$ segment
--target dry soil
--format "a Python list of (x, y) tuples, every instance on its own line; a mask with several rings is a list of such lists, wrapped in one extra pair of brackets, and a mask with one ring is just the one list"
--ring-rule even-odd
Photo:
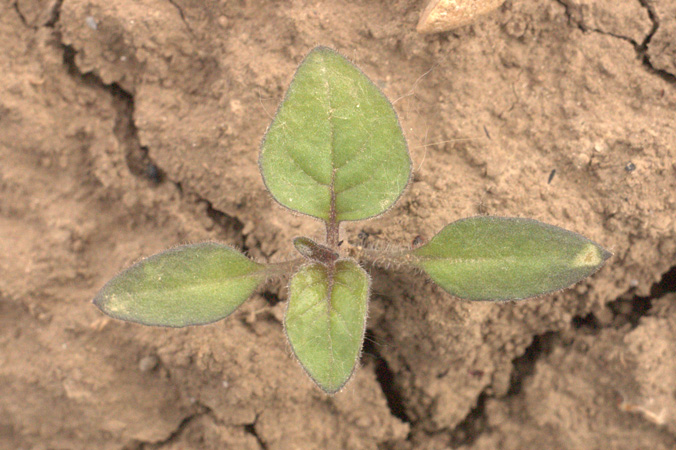
[[(0, 448), (41, 450), (336, 449), (472, 449), (476, 450), (675, 449), (676, 437), (676, 0), (510, 0), (475, 24), (442, 34), (422, 36), (414, 32), (423, 0), (358, 1), (172, 0), (0, 0)], [(151, 328), (107, 319), (90, 302), (97, 290), (118, 271), (140, 258), (181, 243), (214, 239), (238, 246), (260, 261), (278, 261), (292, 253), (291, 239), (297, 235), (321, 236), (319, 223), (284, 211), (267, 195), (257, 169), (258, 144), (300, 60), (317, 43), (334, 47), (359, 65), (393, 101), (407, 136), (416, 174), (405, 195), (386, 216), (343, 227), (346, 241), (407, 246), (418, 235), (428, 238), (452, 220), (479, 214), (531, 217), (582, 233), (615, 253), (603, 270), (570, 290), (529, 301), (502, 304), (468, 303), (453, 299), (418, 275), (373, 269), (374, 286), (365, 351), (355, 378), (338, 394), (330, 398), (316, 388), (293, 359), (283, 333), (284, 281), (270, 283), (227, 320), (209, 326), (180, 329)]]

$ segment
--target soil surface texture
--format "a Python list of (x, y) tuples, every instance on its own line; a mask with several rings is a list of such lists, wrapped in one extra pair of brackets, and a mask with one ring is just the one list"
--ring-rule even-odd
[[(443, 34), (421, 35), (414, 31), (425, 0), (330, 1), (202, 0), (0, 0), (0, 449), (203, 450), (218, 449), (485, 450), (676, 449), (676, 0), (510, 0), (473, 24)], [(271, 281), (226, 320), (208, 326), (165, 329), (120, 322), (103, 316), (90, 301), (107, 280), (140, 258), (183, 243), (215, 240), (236, 246), (258, 261), (278, 262), (293, 254), (292, 238), (303, 235), (322, 240), (321, 223), (283, 210), (266, 192), (257, 165), (260, 140), (300, 60), (318, 44), (331, 46), (357, 64), (393, 101), (409, 143), (415, 173), (406, 192), (391, 211), (370, 221), (343, 224), (342, 239), (355, 244), (409, 246), (418, 235), (428, 240), (447, 223), (470, 215), (527, 216), (583, 234), (615, 253), (602, 270), (569, 290), (524, 302), (473, 303), (456, 300), (418, 274), (375, 268), (364, 352), (355, 376), (340, 393), (329, 397), (316, 388), (292, 356), (282, 325), (287, 280)]]

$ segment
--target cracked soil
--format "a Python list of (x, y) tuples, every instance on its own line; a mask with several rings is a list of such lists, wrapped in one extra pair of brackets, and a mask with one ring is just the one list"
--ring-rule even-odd
[[(0, 0), (0, 449), (103, 449), (107, 450), (264, 449), (486, 449), (676, 449), (676, 0), (512, 0), (471, 26), (428, 37), (414, 33), (423, 1), (125, 0)], [(410, 245), (416, 236), (431, 237), (447, 222), (477, 214), (530, 217), (582, 233), (615, 253), (601, 271), (568, 291), (518, 303), (478, 304), (454, 300), (417, 275), (375, 269), (367, 339), (359, 371), (343, 391), (331, 398), (318, 391), (292, 358), (283, 333), (284, 281), (271, 282), (228, 319), (209, 326), (178, 329), (151, 328), (105, 319), (90, 302), (97, 290), (121, 269), (144, 256), (186, 242), (217, 240), (238, 246), (260, 261), (278, 261), (291, 254), (294, 236), (321, 237), (319, 224), (276, 207), (264, 187), (257, 168), (258, 145), (299, 61), (316, 44), (330, 45), (357, 63), (393, 100), (408, 140), (416, 174), (407, 192), (387, 215), (342, 227), (345, 240)]]

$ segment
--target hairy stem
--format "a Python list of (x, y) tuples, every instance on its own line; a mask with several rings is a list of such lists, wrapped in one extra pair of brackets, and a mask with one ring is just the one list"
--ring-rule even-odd
[(326, 223), (326, 244), (332, 251), (338, 252), (339, 236), (339, 231), (340, 223), (333, 220)]
[(269, 263), (265, 265), (265, 271), (269, 277), (287, 275), (296, 271), (299, 266), (306, 262), (306, 260), (302, 258), (297, 258), (292, 260), (275, 263)]
[(362, 246), (352, 246), (347, 250), (350, 256), (371, 266), (386, 269), (408, 269), (415, 268), (415, 262), (419, 259), (413, 255), (409, 249), (399, 248), (384, 249), (370, 248)]

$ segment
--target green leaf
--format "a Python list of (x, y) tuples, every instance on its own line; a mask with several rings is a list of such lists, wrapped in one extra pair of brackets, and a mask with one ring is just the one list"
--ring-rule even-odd
[(416, 258), (414, 264), (422, 269), (447, 292), (458, 297), (471, 300), (514, 300), (532, 297), (566, 288), (592, 274), (612, 255), (598, 245), (582, 236), (564, 229), (530, 219), (489, 217), (474, 217), (457, 221), (448, 225), (425, 245), (410, 252)]
[(302, 62), (274, 119), (267, 132), (262, 145), (259, 163), (266, 186), (279, 203), (293, 210), (330, 222), (365, 219), (381, 213), (390, 208), (400, 196), (408, 182), (411, 164), (406, 143), (394, 109), (382, 92), (355, 66), (336, 52), (326, 47), (316, 47)]
[(95, 297), (94, 302), (103, 312), (115, 318), (148, 325), (178, 327), (211, 323), (224, 318), (230, 314), (246, 300), (266, 277), (265, 266), (255, 263), (231, 247), (212, 242), (177, 247), (149, 257), (128, 268), (107, 283)]
[(290, 284), (290, 296), (285, 318), (285, 328), (290, 343), (296, 356), (310, 377), (327, 393), (335, 393), (347, 382), (353, 372), (361, 350), (365, 328), (370, 280), (366, 272), (354, 260), (340, 260), (331, 268), (319, 263), (313, 263), (302, 267), (292, 278)]

